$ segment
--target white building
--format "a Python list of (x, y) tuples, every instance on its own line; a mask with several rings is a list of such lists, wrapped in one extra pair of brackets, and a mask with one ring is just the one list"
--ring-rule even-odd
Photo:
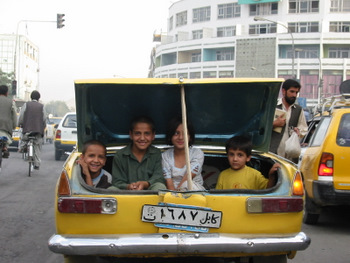
[(168, 32), (161, 35), (160, 43), (156, 48), (155, 57), (151, 66), (150, 76), (159, 77), (210, 78), (239, 77), (270, 77), (295, 78), (300, 80), (302, 86), (300, 97), (308, 98), (308, 102), (315, 102), (321, 98), (339, 93), (338, 88), (342, 81), (350, 78), (350, 0), (212, 0), (182, 0), (173, 4), (169, 9)]
[(30, 100), (30, 95), (33, 90), (38, 90), (39, 80), (39, 50), (37, 46), (26, 37), (21, 35), (5, 35), (0, 35), (0, 67), (3, 72), (10, 74), (14, 74), (14, 79), (17, 80), (17, 92), (16, 98), (23, 100)]

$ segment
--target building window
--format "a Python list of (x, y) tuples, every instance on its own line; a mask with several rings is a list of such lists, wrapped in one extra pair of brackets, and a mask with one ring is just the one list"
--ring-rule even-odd
[(289, 13), (312, 13), (319, 12), (319, 0), (289, 0)]
[(217, 28), (217, 37), (228, 37), (235, 36), (236, 34), (236, 26), (232, 26), (228, 27), (221, 27)]
[(232, 3), (228, 4), (222, 4), (218, 5), (218, 19), (225, 19), (229, 18), (240, 17), (240, 14), (241, 10), (240, 5), (237, 4), (239, 3)]
[(234, 53), (232, 49), (231, 50), (227, 49), (223, 50), (220, 50), (216, 51), (216, 59), (217, 61), (221, 61), (234, 60)]
[(330, 22), (330, 26), (329, 31), (332, 32), (350, 32), (350, 22), (346, 22), (341, 21), (337, 22)]
[(249, 5), (250, 12), (250, 16), (261, 16), (265, 15), (278, 14), (278, 3), (263, 3), (261, 4), (253, 4)]
[(176, 27), (182, 26), (187, 24), (187, 11), (182, 11), (184, 12), (177, 13), (176, 16)]
[(250, 35), (259, 34), (263, 34), (276, 33), (276, 24), (271, 24), (271, 23), (269, 24), (260, 24), (250, 25), (249, 28), (249, 33)]
[(328, 53), (328, 57), (331, 58), (350, 58), (350, 48), (348, 48), (342, 47), (338, 48), (332, 47), (334, 48), (329, 48)]
[(203, 74), (203, 78), (216, 78), (216, 71), (204, 71)]
[(330, 12), (349, 12), (350, 10), (350, 0), (331, 0), (331, 3)]
[(173, 28), (173, 16), (171, 16), (169, 20), (169, 26), (168, 24), (169, 30), (170, 32)]
[(201, 62), (201, 53), (199, 52), (197, 53), (192, 53), (191, 56), (191, 62)]
[(203, 30), (194, 30), (196, 31), (192, 31), (192, 39), (202, 39), (203, 37)]
[(190, 79), (197, 79), (201, 78), (201, 72), (191, 72), (190, 75)]
[(206, 7), (205, 7), (193, 9), (193, 23), (201, 22), (206, 21), (210, 21), (210, 6)]
[(188, 78), (188, 73), (178, 73), (178, 77)]
[[(311, 49), (304, 48), (306, 49), (302, 49), (302, 51), (295, 52), (297, 58), (303, 59), (314, 58), (319, 58), (319, 53), (318, 49)], [(291, 50), (287, 50), (287, 57), (290, 58), (292, 57), (292, 48), (289, 49)]]
[(233, 72), (234, 71), (220, 71), (219, 74), (219, 78), (230, 78), (234, 77)]
[(297, 22), (295, 23), (288, 23), (288, 27), (292, 33), (304, 33), (315, 32), (319, 32), (319, 26), (318, 22)]

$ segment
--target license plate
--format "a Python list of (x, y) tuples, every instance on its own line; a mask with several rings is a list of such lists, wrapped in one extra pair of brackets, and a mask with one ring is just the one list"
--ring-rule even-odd
[(222, 211), (214, 211), (208, 208), (200, 207), (188, 206), (169, 204), (165, 204), (163, 205), (144, 205), (142, 211), (142, 221), (145, 222), (168, 224), (199, 227), (200, 228), (219, 228), (221, 224), (222, 216)]

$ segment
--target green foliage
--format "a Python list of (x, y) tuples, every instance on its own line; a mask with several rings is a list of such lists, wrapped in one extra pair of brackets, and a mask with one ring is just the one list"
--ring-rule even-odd
[(53, 117), (61, 117), (65, 115), (66, 113), (70, 111), (67, 105), (64, 101), (50, 101), (50, 102), (45, 104), (45, 110), (48, 115), (51, 114), (52, 114)]
[(12, 87), (11, 83), (14, 76), (14, 74), (12, 73), (6, 73), (1, 70), (1, 67), (0, 70), (0, 85), (7, 85), (9, 88), (9, 93), (8, 91), (9, 97), (11, 97), (12, 91)]

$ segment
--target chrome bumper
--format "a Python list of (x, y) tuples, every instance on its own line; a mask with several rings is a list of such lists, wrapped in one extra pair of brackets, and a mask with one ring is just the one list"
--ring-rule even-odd
[(164, 254), (189, 255), (201, 255), (223, 253), (245, 253), (249, 254), (256, 253), (281, 252), (297, 251), (306, 249), (310, 243), (310, 239), (305, 233), (301, 232), (294, 236), (284, 237), (268, 237), (254, 238), (242, 237), (232, 234), (204, 233), (197, 233), (141, 234), (115, 235), (87, 236), (89, 235), (72, 236), (68, 235), (53, 235), (50, 239), (48, 245), (50, 250), (56, 253), (67, 255), (116, 255), (120, 256), (135, 255), (155, 255), (160, 256)]

